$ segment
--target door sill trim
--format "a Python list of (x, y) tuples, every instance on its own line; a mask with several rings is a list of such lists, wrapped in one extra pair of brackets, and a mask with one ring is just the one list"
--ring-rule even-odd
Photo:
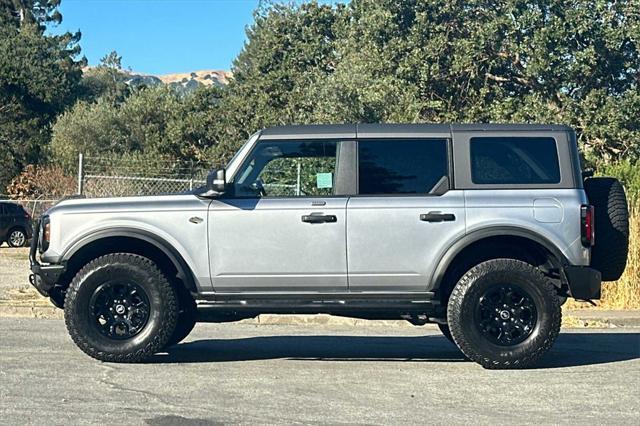
[(213, 292), (201, 293), (197, 295), (197, 299), (213, 301), (238, 300), (280, 300), (284, 301), (295, 300), (316, 301), (320, 302), (325, 301), (350, 301), (363, 300), (414, 301), (418, 302), (423, 301), (430, 301), (434, 299), (435, 293), (426, 291), (404, 292), (373, 291), (359, 292), (292, 292), (277, 291), (271, 292), (252, 292)]

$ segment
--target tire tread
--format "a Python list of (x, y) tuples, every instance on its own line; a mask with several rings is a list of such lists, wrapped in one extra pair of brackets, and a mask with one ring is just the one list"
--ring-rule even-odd
[[(560, 331), (562, 316), (561, 306), (555, 286), (549, 282), (539, 269), (527, 263), (512, 259), (495, 259), (481, 263), (468, 271), (459, 281), (454, 288), (449, 300), (447, 312), (448, 323), (454, 342), (467, 357), (488, 369), (507, 369), (524, 368), (533, 364), (552, 347)], [(502, 361), (481, 355), (465, 337), (462, 329), (465, 325), (459, 321), (463, 300), (479, 275), (491, 272), (509, 270), (514, 268), (520, 271), (525, 271), (533, 276), (542, 283), (542, 290), (547, 298), (553, 301), (553, 308), (551, 313), (551, 332), (544, 336), (544, 340), (525, 356), (515, 361)]]
[[(178, 309), (175, 291), (167, 279), (154, 262), (142, 256), (128, 253), (112, 253), (97, 258), (87, 263), (74, 277), (66, 293), (65, 302), (65, 324), (72, 339), (79, 348), (89, 356), (102, 361), (124, 363), (134, 363), (143, 361), (163, 348), (171, 336), (175, 327)], [(156, 282), (166, 305), (163, 311), (163, 325), (158, 333), (142, 347), (130, 353), (116, 354), (102, 351), (93, 347), (79, 330), (76, 316), (72, 312), (78, 296), (78, 292), (82, 284), (88, 275), (97, 269), (109, 266), (116, 263), (125, 263), (138, 266), (146, 269), (156, 276)]]

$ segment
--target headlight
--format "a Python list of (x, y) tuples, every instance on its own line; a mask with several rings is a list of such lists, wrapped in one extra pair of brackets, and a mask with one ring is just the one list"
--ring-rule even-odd
[(42, 222), (40, 234), (40, 252), (43, 253), (48, 249), (50, 241), (50, 220), (49, 216), (45, 216), (42, 218)]

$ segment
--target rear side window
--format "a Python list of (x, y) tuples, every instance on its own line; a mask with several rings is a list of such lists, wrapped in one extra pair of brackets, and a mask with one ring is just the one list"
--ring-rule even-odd
[(557, 148), (555, 139), (548, 137), (479, 137), (470, 139), (471, 168), (472, 180), (474, 184), (551, 184), (560, 182), (560, 172)]
[(9, 214), (16, 215), (23, 214), (23, 210), (22, 206), (14, 204), (6, 204), (7, 212)]
[(385, 194), (428, 194), (443, 177), (447, 175), (448, 166), (447, 141), (443, 139), (415, 140), (410, 139), (400, 139), (396, 140), (362, 140), (358, 142), (358, 157), (359, 193), (364, 195)]

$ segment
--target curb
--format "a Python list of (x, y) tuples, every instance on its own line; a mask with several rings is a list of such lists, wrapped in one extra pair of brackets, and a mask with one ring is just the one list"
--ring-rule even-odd
[[(251, 325), (314, 326), (337, 327), (378, 327), (411, 328), (416, 327), (405, 320), (368, 320), (334, 316), (325, 314), (313, 315), (289, 315), (263, 314), (254, 318), (241, 320), (239, 323)], [(563, 328), (629, 328), (640, 327), (640, 312), (636, 311), (628, 313), (624, 311), (613, 311), (579, 312), (570, 311), (563, 314)], [(64, 319), (64, 311), (53, 306), (44, 306), (40, 303), (15, 305), (9, 304), (4, 301), (0, 301), (0, 318), (15, 318)], [(436, 327), (435, 323), (426, 325), (430, 327)]]
[[(335, 316), (325, 314), (313, 315), (289, 315), (263, 314), (254, 318), (241, 320), (240, 323), (255, 325), (278, 325), (352, 327), (374, 326), (383, 327), (416, 327), (405, 320), (368, 320)], [(31, 289), (14, 289), (0, 299), (0, 317), (17, 318), (63, 319), (64, 315), (63, 310), (54, 307), (47, 298), (41, 297)], [(585, 309), (573, 309), (571, 310), (563, 310), (563, 328), (605, 328), (628, 327), (640, 327), (640, 310), (607, 310)]]
[(640, 310), (568, 310), (563, 313), (567, 316), (576, 318), (587, 323), (602, 323), (612, 327), (640, 327)]

